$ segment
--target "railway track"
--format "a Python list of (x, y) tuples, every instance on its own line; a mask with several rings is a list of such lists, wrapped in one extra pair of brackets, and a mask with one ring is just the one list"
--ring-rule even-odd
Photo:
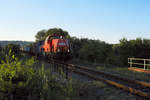
[(125, 91), (129, 92), (138, 96), (142, 97), (143, 99), (150, 100), (150, 83), (139, 81), (131, 79), (124, 78), (117, 75), (111, 74), (112, 73), (107, 73), (102, 71), (98, 71), (91, 68), (81, 66), (70, 64), (65, 63), (63, 62), (55, 61), (55, 63), (60, 64), (67, 66), (71, 70), (73, 70), (73, 73), (79, 74), (83, 76), (85, 76), (91, 79), (99, 81), (103, 81), (105, 83), (116, 87), (124, 90)]
[(105, 83), (116, 87), (124, 90), (125, 91), (129, 92), (138, 96), (142, 97), (142, 99), (149, 100), (150, 100), (150, 83), (134, 80), (121, 77), (120, 76), (109, 73), (104, 72), (102, 71), (98, 71), (94, 69), (82, 66), (75, 65), (62, 62), (59, 62), (61, 61), (50, 59), (52, 60), (45, 60), (50, 63), (52, 62), (56, 64), (59, 64), (65, 68), (68, 68), (66, 69), (71, 70), (71, 72), (82, 75), (83, 76), (87, 77), (94, 80), (101, 81)]

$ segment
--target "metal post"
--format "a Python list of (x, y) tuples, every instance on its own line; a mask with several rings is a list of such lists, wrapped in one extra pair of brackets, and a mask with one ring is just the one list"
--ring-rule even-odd
[(146, 63), (144, 58), (144, 71), (145, 69), (145, 63)]
[(69, 69), (68, 71), (68, 66), (66, 66), (66, 79), (68, 79), (68, 75)]
[(130, 67), (132, 67), (132, 58), (130, 58)]
[(59, 64), (56, 63), (56, 67), (54, 68), (56, 68), (56, 72), (59, 73), (59, 69), (58, 68)]
[(72, 77), (72, 75), (74, 68), (75, 67), (71, 64), (69, 67), (69, 79), (73, 78)]
[(54, 68), (54, 62), (52, 62), (52, 71), (54, 72), (55, 71)]

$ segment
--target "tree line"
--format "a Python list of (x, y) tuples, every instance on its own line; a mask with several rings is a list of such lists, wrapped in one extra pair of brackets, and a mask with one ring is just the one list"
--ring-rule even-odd
[(87, 60), (89, 61), (101, 63), (110, 64), (121, 66), (127, 66), (128, 62), (128, 58), (132, 57), (137, 58), (145, 58), (149, 59), (150, 57), (150, 39), (143, 39), (139, 38), (132, 40), (128, 40), (125, 38), (121, 39), (119, 43), (117, 44), (111, 44), (98, 40), (85, 39), (85, 38), (80, 39), (76, 38), (72, 38), (73, 47), (74, 57), (81, 59)]

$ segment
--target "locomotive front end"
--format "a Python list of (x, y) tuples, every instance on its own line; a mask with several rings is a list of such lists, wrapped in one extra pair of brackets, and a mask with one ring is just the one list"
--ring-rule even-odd
[(71, 55), (70, 51), (70, 47), (69, 43), (67, 39), (59, 39), (57, 45), (56, 53), (56, 57), (62, 59), (69, 59)]

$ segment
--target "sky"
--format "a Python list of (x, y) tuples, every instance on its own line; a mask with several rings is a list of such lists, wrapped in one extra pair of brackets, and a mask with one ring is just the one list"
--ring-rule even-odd
[(37, 32), (43, 29), (47, 30), (51, 28), (61, 28), (64, 30), (68, 31), (71, 36), (75, 36), (79, 38), (83, 38), (98, 39), (102, 41), (105, 41), (109, 43), (118, 43), (120, 39), (124, 37), (128, 39), (134, 39), (139, 37), (144, 38), (150, 39), (150, 0), (0, 0), (0, 40), (18, 40), (33, 41), (35, 40), (35, 36)]

